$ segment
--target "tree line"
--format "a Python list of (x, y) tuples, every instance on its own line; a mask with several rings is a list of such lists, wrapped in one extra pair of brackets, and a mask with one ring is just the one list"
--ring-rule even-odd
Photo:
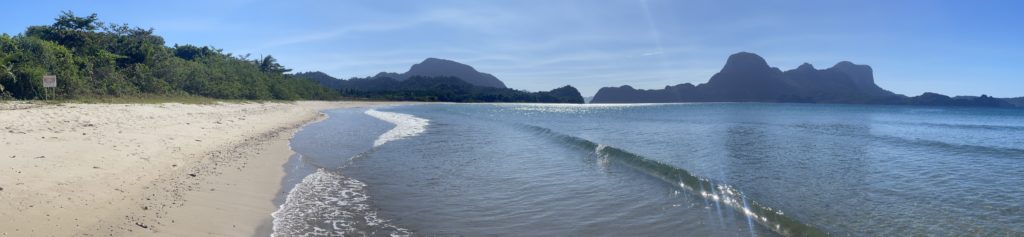
[(50, 25), (28, 27), (24, 33), (12, 36), (5, 33), (0, 36), (0, 99), (37, 99), (43, 97), (44, 90), (41, 78), (45, 75), (55, 75), (59, 81), (55, 89), (57, 98), (66, 99), (97, 97), (119, 97), (153, 95), (179, 95), (200, 96), (221, 99), (287, 100), (306, 99), (336, 99), (340, 97), (337, 91), (325, 88), (312, 81), (298, 78), (285, 73), (291, 71), (280, 64), (271, 56), (249, 60), (249, 55), (236, 56), (219, 49), (207, 46), (182, 45), (166, 46), (163, 38), (154, 34), (155, 30), (101, 22), (95, 13), (88, 16), (76, 16), (73, 12), (65, 11)]

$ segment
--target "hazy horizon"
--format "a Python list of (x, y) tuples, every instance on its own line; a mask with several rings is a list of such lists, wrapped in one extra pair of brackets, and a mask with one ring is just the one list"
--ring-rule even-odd
[(273, 55), (294, 71), (321, 71), (340, 78), (371, 76), (381, 71), (402, 72), (427, 57), (450, 59), (471, 65), (480, 71), (494, 74), (510, 87), (534, 91), (548, 90), (567, 84), (577, 87), (584, 96), (592, 96), (600, 87), (627, 85), (650, 90), (683, 83), (703, 83), (721, 68), (729, 54), (744, 51), (760, 54), (772, 65), (786, 71), (808, 61), (820, 70), (843, 60), (873, 66), (877, 85), (897, 93), (915, 95), (927, 92), (956, 95), (1024, 96), (1021, 65), (1024, 60), (1012, 53), (1024, 49), (1024, 31), (1015, 25), (1023, 18), (1016, 13), (1022, 3), (1008, 2), (959, 3), (932, 1), (891, 2), (873, 1), (816, 2), (654, 1), (608, 1), (597, 4), (580, 1), (429, 1), (348, 2), (316, 1), (299, 3), (262, 1), (182, 2), (167, 4), (140, 2), (64, 3), (59, 1), (21, 2), (11, 3), (13, 10), (0, 25), (0, 33), (21, 34), (27, 26), (51, 24), (60, 11), (70, 10), (80, 15), (97, 13), (102, 21), (155, 29), (170, 44), (211, 45), (236, 54)]

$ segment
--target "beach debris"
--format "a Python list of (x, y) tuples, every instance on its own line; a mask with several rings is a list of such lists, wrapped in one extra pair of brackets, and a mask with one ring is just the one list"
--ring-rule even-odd
[(142, 228), (148, 229), (149, 227), (149, 226), (144, 224), (140, 222), (137, 222), (134, 224)]
[(194, 173), (189, 173), (191, 174), (187, 174), (191, 177), (195, 177), (198, 175)]

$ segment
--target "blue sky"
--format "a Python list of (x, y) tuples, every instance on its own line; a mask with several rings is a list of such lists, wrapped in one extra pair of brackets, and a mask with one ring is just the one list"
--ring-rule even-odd
[(566, 84), (577, 86), (588, 97), (602, 87), (628, 84), (638, 88), (656, 88), (688, 82), (701, 84), (720, 69), (729, 55), (743, 50), (764, 56), (770, 64), (787, 71), (806, 61), (824, 69), (844, 60), (873, 66), (877, 84), (898, 93), (915, 95), (928, 91), (952, 95), (1024, 96), (1024, 10), (1024, 1), (847, 1), (597, 0), (435, 1), (272, 1), (227, 0), (223, 1), (174, 1), (166, 4), (155, 1), (18, 1), (6, 3), (0, 22), (0, 32), (19, 34), (29, 25), (50, 24), (61, 10), (71, 10), (81, 15), (98, 13), (102, 21), (154, 28), (170, 44), (211, 45), (236, 54), (275, 55), (281, 63), (298, 71), (322, 71), (340, 78), (369, 76), (381, 71), (402, 72), (428, 56), (459, 61), (496, 75), (510, 87), (535, 91), (547, 90)]

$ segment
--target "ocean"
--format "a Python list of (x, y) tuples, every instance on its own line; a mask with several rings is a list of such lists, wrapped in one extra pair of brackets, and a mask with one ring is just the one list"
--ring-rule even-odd
[(281, 208), (272, 215), (274, 236), (826, 236), (964, 236), (1024, 236), (1024, 110), (971, 108), (849, 105), (741, 103), (692, 103), (684, 104), (573, 105), (561, 104), (436, 104), (326, 111), (328, 119), (303, 127), (290, 142), (297, 153), (286, 166), (285, 194), (275, 201)]

